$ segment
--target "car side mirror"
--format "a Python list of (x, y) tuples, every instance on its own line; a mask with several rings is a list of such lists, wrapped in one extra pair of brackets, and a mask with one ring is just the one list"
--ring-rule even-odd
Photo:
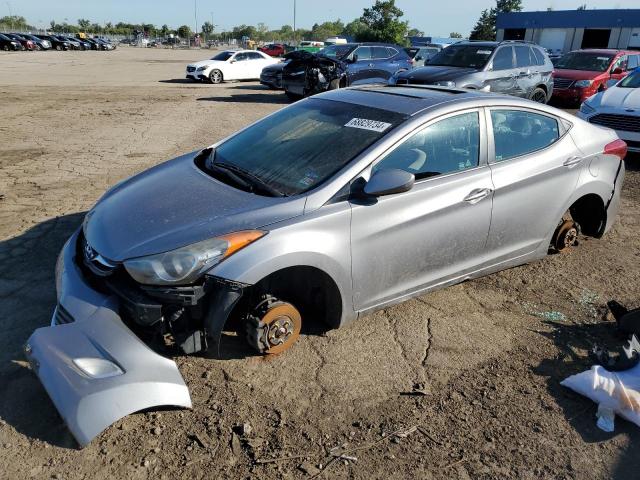
[(230, 62), (231, 63), (235, 63), (238, 61), (234, 59), (230, 59), (229, 63)]
[(415, 57), (416, 62), (417, 61), (419, 61), (423, 60), (423, 57), (419, 55)]
[(405, 192), (411, 190), (415, 182), (415, 176), (407, 171), (396, 169), (384, 169), (375, 172), (365, 185), (363, 190), (366, 195), (378, 197), (388, 195)]
[(618, 67), (617, 67), (611, 71), (611, 74), (622, 74), (623, 72), (622, 68)]
[(354, 63), (358, 61), (358, 55), (354, 54), (351, 59), (351, 63)]

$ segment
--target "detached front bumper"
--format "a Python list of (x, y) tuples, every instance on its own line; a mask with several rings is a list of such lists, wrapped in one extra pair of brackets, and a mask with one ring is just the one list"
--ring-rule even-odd
[(115, 421), (134, 412), (158, 406), (173, 406), (191, 408), (191, 400), (187, 387), (174, 362), (155, 353), (125, 326), (118, 314), (118, 299), (114, 296), (97, 291), (87, 283), (74, 260), (78, 235), (77, 231), (66, 243), (60, 255), (56, 269), (56, 284), (58, 292), (58, 304), (51, 326), (38, 329), (32, 334), (25, 346), (25, 353), (32, 367), (79, 445), (84, 446)]

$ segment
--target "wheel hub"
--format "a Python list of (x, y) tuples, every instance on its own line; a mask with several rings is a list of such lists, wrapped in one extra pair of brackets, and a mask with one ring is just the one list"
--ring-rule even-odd
[(281, 301), (271, 296), (267, 296), (247, 317), (247, 339), (252, 346), (262, 353), (269, 354), (277, 354), (287, 349), (294, 344), (300, 334), (301, 326), (301, 316), (299, 312), (292, 304)]

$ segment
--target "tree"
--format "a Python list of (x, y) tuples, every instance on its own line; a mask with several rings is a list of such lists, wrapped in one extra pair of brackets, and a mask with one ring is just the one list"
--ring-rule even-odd
[(190, 39), (191, 35), (191, 31), (190, 27), (186, 25), (182, 25), (177, 29), (177, 33), (180, 38)]
[(578, 5), (577, 10), (581, 11), (587, 9), (587, 5), (585, 4), (583, 4), (579, 6)]
[(482, 13), (480, 18), (476, 24), (469, 38), (472, 40), (495, 40), (496, 36), (496, 21), (498, 13), (518, 12), (522, 10), (522, 0), (496, 0), (496, 7), (489, 10), (485, 9)]
[(206, 37), (210, 37), (213, 32), (214, 28), (213, 24), (211, 22), (207, 21), (202, 25), (202, 31)]
[(368, 27), (357, 36), (357, 40), (364, 41), (376, 41), (401, 44), (405, 42), (405, 37), (408, 30), (408, 22), (399, 20), (403, 15), (403, 11), (395, 6), (395, 0), (376, 0), (376, 3), (370, 8), (365, 8), (359, 20)]
[(364, 23), (358, 18), (347, 24), (342, 32), (346, 36), (354, 38), (360, 38), (368, 28), (366, 24)]
[(457, 32), (452, 32), (449, 34), (449, 38), (463, 38), (462, 34), (461, 34)]
[(424, 36), (424, 32), (419, 30), (416, 28), (412, 28), (408, 30), (407, 36), (412, 37), (422, 37)]
[(85, 19), (78, 19), (78, 23), (77, 23), (79, 28), (84, 31), (89, 30), (91, 23), (89, 20)]
[(162, 37), (166, 37), (169, 35), (170, 31), (170, 30), (167, 24), (163, 24), (160, 30), (160, 33)]
[(495, 18), (494, 9), (488, 10), (483, 10), (479, 19), (473, 29), (469, 37), (470, 40), (495, 40), (496, 35), (495, 28)]
[(342, 21), (338, 19), (337, 21), (332, 22), (328, 21), (321, 24), (314, 24), (311, 31), (311, 39), (314, 40), (323, 41), (328, 38), (337, 36), (343, 33), (345, 27)]

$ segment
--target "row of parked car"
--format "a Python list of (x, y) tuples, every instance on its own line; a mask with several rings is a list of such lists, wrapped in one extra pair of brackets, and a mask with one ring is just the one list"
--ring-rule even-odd
[(39, 35), (20, 33), (0, 33), (0, 49), (7, 51), (21, 51), (48, 50), (52, 49), (61, 51), (74, 50), (98, 50), (107, 51), (116, 49), (115, 45), (106, 39), (97, 37), (93, 38), (77, 38), (64, 35)]
[[(416, 66), (417, 61), (422, 61), (419, 49), (408, 49), (396, 45), (376, 43), (352, 43), (329, 45), (316, 54), (304, 50), (287, 53), (281, 61), (261, 51), (245, 50), (229, 50), (220, 52), (211, 59), (187, 65), (186, 77), (193, 80), (218, 83), (228, 80), (260, 79), (261, 83), (273, 89), (283, 89), (290, 98), (300, 98), (324, 91), (362, 84), (385, 83), (396, 85), (433, 85), (452, 89), (464, 88), (512, 95), (547, 104), (551, 99), (569, 106), (582, 106), (581, 111), (592, 122), (623, 129), (625, 133), (618, 134), (629, 143), (629, 150), (640, 150), (640, 94), (619, 93), (615, 98), (618, 104), (606, 108), (625, 109), (622, 117), (608, 118), (593, 115), (600, 100), (584, 102), (607, 90), (640, 66), (640, 51), (605, 49), (585, 49), (572, 51), (551, 63), (547, 50), (533, 43), (520, 41), (484, 42), (463, 41), (426, 55), (423, 66)], [(607, 98), (613, 100), (614, 96), (599, 95), (598, 99)], [(622, 88), (629, 88), (625, 82)]]

